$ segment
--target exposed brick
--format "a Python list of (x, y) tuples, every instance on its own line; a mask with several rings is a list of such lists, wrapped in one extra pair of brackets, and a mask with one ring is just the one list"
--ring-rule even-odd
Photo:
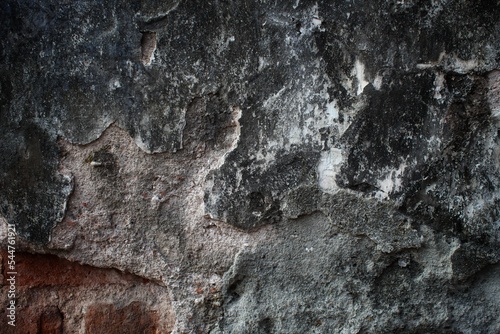
[[(49, 306), (45, 307), (38, 305), (34, 305), (29, 307), (24, 307), (16, 309), (16, 316), (15, 327), (7, 325), (0, 327), (0, 333), (11, 334), (9, 333), (36, 334), (63, 334), (63, 316), (57, 306)], [(7, 319), (5, 310), (1, 310), (0, 315), (1, 319)]]
[(98, 304), (90, 306), (85, 316), (85, 333), (92, 334), (126, 334), (133, 333), (156, 334), (158, 327), (158, 322), (159, 318), (157, 312), (150, 310), (141, 302), (133, 302), (122, 308), (117, 309), (113, 304)]
[[(0, 334), (20, 333), (25, 334), (49, 334), (72, 333), (126, 333), (170, 333), (175, 323), (175, 316), (168, 304), (161, 303), (152, 308), (143, 300), (148, 300), (151, 289), (164, 293), (168, 290), (159, 287), (155, 283), (131, 274), (124, 274), (117, 270), (92, 267), (65, 260), (52, 255), (36, 255), (18, 251), (16, 255), (16, 327), (0, 326)], [(3, 298), (2, 305), (8, 305), (6, 277), (0, 280), (4, 285), (1, 290)], [(0, 251), (0, 270), (7, 271), (7, 257), (5, 251)], [(0, 311), (0, 319), (8, 320), (5, 306)], [(88, 305), (91, 305), (83, 316), (81, 310)], [(105, 296), (106, 304), (101, 304), (101, 296)], [(122, 292), (130, 293), (130, 297), (123, 297)], [(124, 301), (129, 304), (123, 307)], [(162, 319), (157, 315), (162, 313)]]
[(46, 309), (45, 309), (40, 318), (39, 325), (39, 334), (63, 334), (63, 316), (60, 311), (57, 307), (51, 307)]
[[(25, 286), (33, 287), (54, 286), (78, 286), (83, 285), (87, 286), (107, 284), (126, 284), (131, 282), (144, 283), (148, 281), (132, 274), (128, 274), (112, 269), (103, 269), (81, 264), (63, 259), (53, 255), (41, 254), (34, 254), (19, 252), (16, 255), (16, 272), (17, 270), (16, 284), (18, 287)], [(7, 254), (4, 249), (2, 265), (4, 272), (7, 272)], [(2, 284), (6, 284), (5, 277)]]

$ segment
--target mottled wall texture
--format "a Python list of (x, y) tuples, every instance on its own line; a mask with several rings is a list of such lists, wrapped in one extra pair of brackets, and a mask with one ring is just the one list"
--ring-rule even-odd
[[(2, 256), (0, 331), (7, 333), (347, 333), (500, 333), (500, 4), (499, 0), (238, 0), (1, 0), (0, 7), (0, 229)], [(7, 325), (11, 286), (9, 240), (15, 245), (16, 328)], [(8, 239), (14, 227), (18, 237)]]

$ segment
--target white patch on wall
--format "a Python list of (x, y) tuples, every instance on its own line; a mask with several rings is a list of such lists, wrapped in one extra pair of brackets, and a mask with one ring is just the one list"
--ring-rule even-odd
[(326, 104), (326, 112), (327, 118), (329, 123), (332, 123), (339, 118), (339, 114), (337, 106), (337, 101), (335, 100), (332, 101)]
[(442, 98), (441, 92), (444, 90), (444, 84), (445, 78), (443, 73), (437, 73), (434, 82), (435, 87), (434, 90), (434, 99), (439, 100), (443, 99)]
[(332, 148), (331, 150), (322, 152), (319, 162), (318, 167), (319, 184), (320, 188), (325, 192), (332, 193), (337, 191), (338, 187), (336, 183), (336, 176), (340, 171), (341, 166), (344, 160), (342, 150), (336, 148)]
[(374, 80), (373, 82), (373, 86), (376, 90), (380, 90), (383, 82), (383, 77), (379, 75), (377, 75)]
[(121, 88), (121, 84), (119, 80), (120, 79), (113, 78), (115, 79), (110, 80), (108, 84), (108, 87), (109, 91), (113, 91), (119, 88)]
[(263, 70), (264, 68), (269, 66), (269, 64), (267, 60), (267, 58), (263, 57), (259, 57), (259, 61), (258, 70), (259, 72)]
[(312, 22), (312, 24), (313, 28), (317, 28), (319, 29), (322, 23), (322, 20), (321, 19), (317, 17), (313, 17)]
[(454, 54), (447, 54), (444, 50), (440, 55), (437, 61), (430, 62), (426, 63), (420, 63), (416, 65), (416, 68), (422, 70), (438, 67), (442, 67), (446, 71), (452, 71), (461, 74), (466, 74), (478, 68), (480, 64), (477, 59), (473, 59), (465, 60), (458, 57)]
[(365, 72), (364, 74), (365, 69), (365, 65), (358, 60), (360, 59), (356, 59), (353, 71), (353, 74), (355, 74), (357, 81), (358, 86), (357, 87), (357, 95), (359, 95), (362, 93), (364, 89), (369, 83), (365, 78)]
[(377, 186), (380, 190), (376, 193), (376, 197), (380, 199), (384, 199), (388, 198), (389, 194), (396, 191), (400, 190), (402, 185), (402, 177), (407, 166), (406, 162), (402, 162), (397, 169), (392, 170), (387, 173), (384, 179), (378, 181)]
[(452, 57), (454, 58), (450, 58), (450, 64), (448, 65), (450, 69), (458, 73), (463, 74), (469, 73), (471, 71), (478, 67), (478, 60), (476, 59), (464, 60), (457, 57)]

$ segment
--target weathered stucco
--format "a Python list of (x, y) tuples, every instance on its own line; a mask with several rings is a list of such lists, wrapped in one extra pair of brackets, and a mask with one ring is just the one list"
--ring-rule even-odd
[[(399, 1), (134, 1), (4, 1), (0, 4), (0, 220), (4, 246), (7, 222), (16, 226), (18, 251), (42, 254), (39, 261), (73, 261), (104, 275), (100, 270), (122, 270), (130, 275), (129, 283), (143, 278), (148, 280), (118, 299), (110, 297), (124, 287), (109, 283), (107, 300), (100, 300), (101, 290), (82, 281), (74, 301), (63, 281), (42, 288), (25, 283), (19, 303), (34, 301), (48, 311), (38, 316), (68, 333), (89, 333), (137, 318), (139, 328), (147, 332), (204, 333), (500, 333), (500, 20), (500, 4), (496, 1), (413, 0)], [(2, 299), (7, 300), (5, 278)], [(51, 291), (60, 297), (45, 298)]]

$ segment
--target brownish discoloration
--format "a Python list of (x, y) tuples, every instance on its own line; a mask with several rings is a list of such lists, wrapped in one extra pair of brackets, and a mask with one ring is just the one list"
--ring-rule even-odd
[[(120, 333), (128, 332), (155, 333), (171, 333), (175, 322), (175, 317), (171, 303), (170, 291), (165, 287), (138, 276), (107, 268), (98, 268), (69, 261), (53, 255), (16, 252), (16, 293), (16, 327), (4, 325), (0, 332), (8, 334), (12, 333), (43, 334), (78, 333), (116, 333), (112, 330), (120, 330)], [(7, 275), (8, 253), (3, 249), (0, 253), (1, 268), (3, 275), (0, 288), (0, 301), (6, 306), (10, 299), (8, 295), (10, 286)], [(1, 319), (7, 319), (6, 308), (1, 308), (0, 315)]]
[(157, 312), (149, 310), (143, 303), (137, 302), (133, 302), (122, 308), (118, 308), (112, 304), (97, 304), (90, 306), (85, 316), (85, 333), (106, 333), (110, 334), (129, 333), (135, 333), (154, 334), (159, 333), (158, 328), (159, 316)]

